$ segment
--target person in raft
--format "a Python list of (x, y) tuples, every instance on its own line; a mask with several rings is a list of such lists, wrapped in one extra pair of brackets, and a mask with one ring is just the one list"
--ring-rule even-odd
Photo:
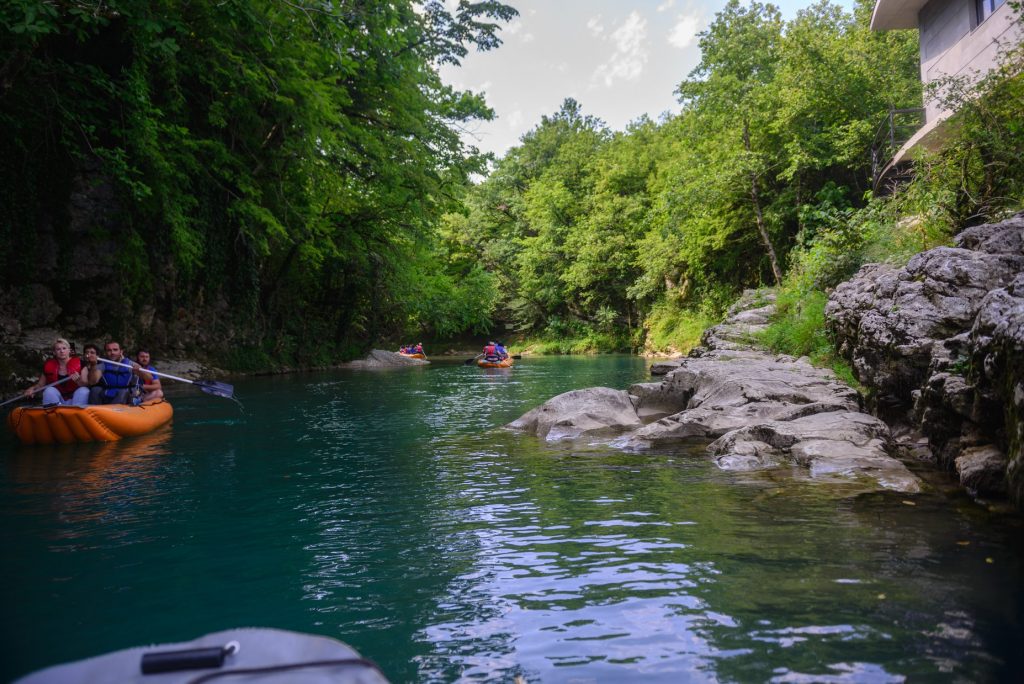
[[(140, 375), (136, 377), (136, 385), (140, 394), (139, 398), (141, 403), (163, 398), (164, 395), (159, 377), (151, 374), (151, 378), (147, 383)], [(144, 349), (139, 349), (136, 354), (136, 360), (143, 370), (153, 372), (157, 370), (151, 365), (151, 356), (149, 351)]]
[(498, 341), (495, 345), (495, 350), (499, 358), (503, 360), (508, 358), (508, 353), (502, 342)]
[(24, 396), (31, 397), (48, 384), (64, 379), (64, 381), (54, 386), (43, 389), (42, 402), (44, 406), (70, 404), (83, 406), (87, 403), (89, 390), (79, 386), (78, 382), (81, 377), (81, 360), (78, 356), (72, 357), (70, 344), (65, 338), (57, 338), (52, 345), (53, 356), (44, 363), (42, 373), (37, 381), (23, 392)]
[(134, 377), (139, 377), (145, 382), (151, 382), (153, 376), (138, 364), (125, 357), (119, 342), (111, 341), (104, 346), (104, 352), (107, 359), (115, 363), (130, 365), (130, 368), (110, 363), (101, 362), (102, 368), (102, 378), (100, 384), (90, 387), (89, 404), (128, 404), (133, 402), (130, 392), (134, 382)]
[(497, 346), (494, 341), (489, 341), (483, 350), (483, 357), (485, 361), (492, 362), (496, 362), (501, 360), (497, 351)]
[(75, 392), (81, 399), (81, 405), (87, 404), (89, 396), (89, 389), (102, 381), (102, 367), (99, 361), (99, 349), (97, 345), (89, 343), (83, 346), (83, 351), (81, 361), (80, 378), (76, 381), (80, 388)]
[(421, 342), (418, 342), (413, 349), (413, 353), (420, 354), (424, 354), (424, 351), (423, 346)]

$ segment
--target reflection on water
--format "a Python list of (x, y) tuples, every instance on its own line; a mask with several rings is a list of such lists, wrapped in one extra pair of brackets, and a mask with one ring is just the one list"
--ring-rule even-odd
[[(17, 448), (8, 458), (6, 463), (9, 480), (23, 491), (35, 491), (54, 504), (50, 512), (54, 522), (52, 529), (55, 538), (71, 539), (81, 534), (81, 523), (131, 516), (138, 502), (149, 497), (162, 497), (163, 493), (158, 471), (160, 460), (169, 454), (168, 445), (172, 429), (168, 424), (149, 434), (130, 440), (61, 445), (47, 445)], [(131, 522), (126, 517), (119, 522)]]
[(627, 454), (600, 443), (544, 443), (499, 427), (558, 392), (593, 385), (620, 387), (647, 378), (643, 361), (626, 357), (526, 359), (509, 370), (447, 364), (387, 373), (353, 372), (251, 379), (236, 383), (248, 411), (196, 394), (175, 398), (175, 423), (143, 439), (79, 447), (11, 448), (0, 484), (3, 542), (10, 558), (0, 578), (0, 598), (10, 613), (0, 636), (11, 650), (0, 675), (8, 677), (42, 665), (143, 643), (181, 639), (232, 626), (263, 625), (325, 634), (346, 640), (380, 665), (394, 681), (510, 680), (519, 673), (531, 681), (897, 681), (921, 679), (998, 680), (1024, 665), (1017, 648), (1023, 637), (1021, 519), (996, 515), (939, 487), (917, 496), (869, 495), (781, 476), (722, 472), (696, 447)]

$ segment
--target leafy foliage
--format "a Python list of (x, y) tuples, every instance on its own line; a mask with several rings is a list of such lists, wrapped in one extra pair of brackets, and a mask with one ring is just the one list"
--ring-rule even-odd
[[(235, 325), (258, 339), (278, 339), (271, 352), (303, 357), (310, 336), (336, 348), (410, 327), (438, 332), (487, 324), (486, 314), (469, 313), (465, 295), (436, 247), (438, 217), (456, 207), (468, 175), (482, 171), (485, 158), (459, 140), (458, 126), (467, 120), (493, 116), (480, 95), (456, 91), (439, 80), (437, 65), (458, 62), (470, 48), (489, 49), (499, 45), (498, 23), (515, 17), (515, 10), (500, 2), (461, 0), (453, 13), (441, 1), (353, 0), (310, 6), (266, 0), (211, 2), (117, 0), (66, 4), (17, 0), (0, 9), (0, 83), (0, 122), (8, 133), (0, 143), (2, 200), (4, 286), (33, 282), (45, 250), (82, 238), (68, 216), (54, 215), (50, 207), (67, 207), (73, 195), (89, 195), (98, 183), (112, 185), (107, 226), (121, 283), (119, 295), (134, 310), (153, 300), (164, 311), (224, 303)], [(489, 278), (477, 272), (473, 283), (486, 289)], [(37, 240), (40, 231), (53, 233), (54, 240)]]
[[(785, 23), (774, 5), (730, 0), (700, 37), (701, 62), (678, 86), (682, 113), (656, 122), (641, 118), (622, 133), (612, 133), (571, 99), (527, 134), (466, 197), (467, 213), (448, 227), (462, 254), (476, 253), (480, 264), (498, 278), (501, 299), (494, 316), (513, 320), (522, 333), (564, 346), (560, 340), (580, 337), (578, 330), (599, 331), (615, 325), (638, 347), (646, 343), (656, 349), (686, 349), (695, 342), (697, 323), (717, 319), (741, 289), (780, 279), (790, 251), (806, 249), (826, 233), (833, 244), (813, 258), (829, 258), (852, 241), (865, 250), (868, 243), (855, 229), (848, 234), (840, 227), (864, 201), (870, 170), (870, 148), (875, 128), (889, 107), (919, 104), (916, 34), (909, 32), (878, 34), (869, 29), (871, 2), (861, 1), (852, 14), (822, 1)], [(833, 279), (855, 267), (857, 257), (842, 260), (826, 278)]]

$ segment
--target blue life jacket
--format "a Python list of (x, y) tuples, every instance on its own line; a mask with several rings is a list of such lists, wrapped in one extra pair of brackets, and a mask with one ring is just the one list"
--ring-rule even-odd
[(104, 361), (100, 362), (104, 364), (103, 373), (103, 383), (106, 388), (103, 393), (106, 397), (113, 398), (119, 390), (128, 389), (132, 386), (133, 373), (132, 368), (113, 365)]

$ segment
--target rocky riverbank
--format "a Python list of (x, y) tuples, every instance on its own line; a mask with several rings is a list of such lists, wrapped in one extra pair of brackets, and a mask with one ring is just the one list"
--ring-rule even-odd
[(573, 438), (604, 439), (621, 449), (638, 450), (686, 442), (707, 444), (707, 453), (721, 469), (743, 471), (788, 471), (797, 477), (841, 486), (842, 492), (887, 489), (913, 494), (921, 489), (920, 481), (894, 455), (890, 431), (882, 421), (861, 411), (857, 392), (838, 381), (832, 370), (815, 368), (807, 359), (776, 355), (757, 349), (752, 334), (766, 326), (774, 307), (771, 295), (750, 291), (732, 308), (725, 322), (706, 331), (701, 346), (687, 358), (653, 364), (652, 374), (664, 376), (657, 382), (635, 384), (626, 391), (600, 387), (570, 392), (556, 397), (510, 424), (510, 428), (526, 431), (549, 440)]
[(768, 294), (747, 291), (721, 324), (706, 331), (701, 346), (684, 359), (653, 364), (651, 374), (664, 376), (659, 382), (636, 384), (625, 391), (606, 388), (579, 390), (555, 397), (508, 426), (549, 439), (603, 439), (621, 448), (639, 450), (685, 441), (702, 443), (720, 468), (732, 470), (791, 470), (794, 475), (823, 483), (856, 482), (863, 486), (911, 493), (919, 490), (922, 482), (903, 465), (906, 458), (929, 460), (956, 473), (970, 493), (987, 497), (1008, 495), (1019, 507), (1024, 499), (1024, 463), (1022, 457), (1024, 406), (1024, 214), (1007, 221), (968, 229), (957, 237), (955, 247), (933, 249), (918, 255), (903, 268), (871, 264), (833, 292), (826, 310), (829, 332), (869, 393), (865, 401), (829, 370), (813, 367), (807, 359), (774, 355), (757, 348), (753, 334), (765, 327), (775, 307)]
[(980, 496), (1009, 496), (1019, 508), (1024, 506), (1024, 222), (1024, 213), (1005, 221), (966, 229), (955, 238), (955, 247), (941, 247), (918, 254), (903, 268), (877, 264), (864, 266), (854, 278), (836, 288), (825, 311), (829, 330), (841, 353), (852, 363), (858, 378), (870, 391), (869, 408), (895, 426), (904, 447), (934, 460), (941, 467), (956, 472), (964, 486)]

